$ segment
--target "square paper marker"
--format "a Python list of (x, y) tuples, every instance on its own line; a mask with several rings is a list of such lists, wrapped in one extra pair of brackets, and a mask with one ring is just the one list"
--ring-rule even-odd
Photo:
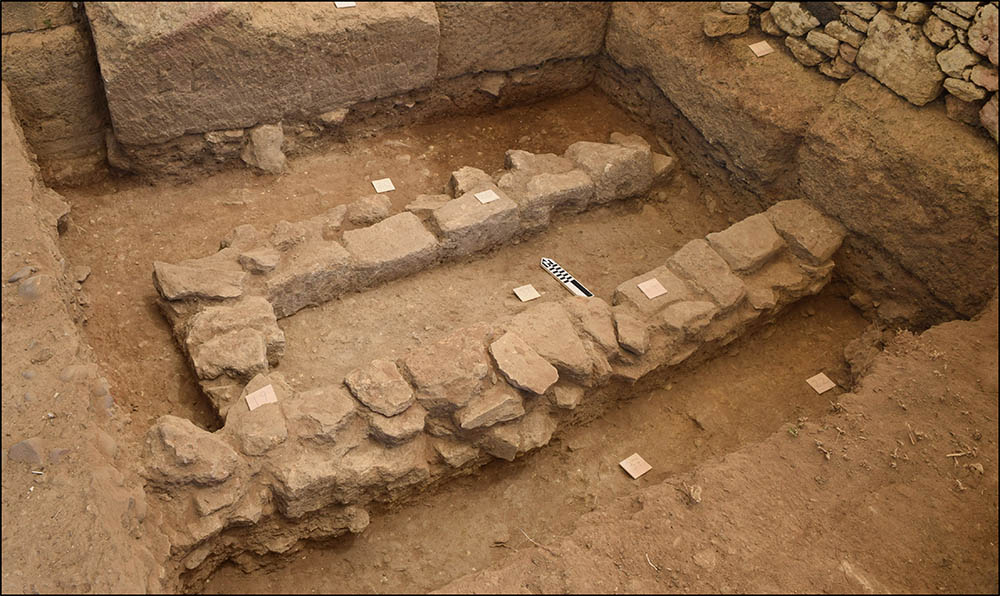
[(758, 58), (769, 54), (775, 51), (766, 41), (762, 41), (752, 44), (750, 44), (749, 47)]
[(249, 410), (252, 411), (257, 408), (268, 403), (277, 403), (277, 398), (272, 385), (270, 384), (262, 388), (249, 394), (245, 397)]
[(356, 6), (356, 2), (350, 1), (340, 1), (338, 2), (334, 2), (336, 8), (348, 8)]
[(635, 480), (650, 470), (651, 466), (637, 453), (635, 453), (620, 462), (620, 466)]
[(386, 178), (372, 181), (372, 185), (377, 193), (382, 193), (391, 191), (396, 190), (390, 178)]
[(829, 379), (824, 373), (820, 373), (806, 380), (806, 381), (819, 395), (831, 389), (837, 385)]
[(485, 204), (500, 199), (499, 195), (491, 189), (482, 191), (475, 194), (475, 197), (483, 204)]
[(530, 284), (514, 288), (513, 292), (523, 303), (540, 297), (539, 292)]
[(638, 284), (637, 287), (645, 294), (647, 298), (651, 300), (667, 293), (666, 290), (658, 279), (654, 278)]

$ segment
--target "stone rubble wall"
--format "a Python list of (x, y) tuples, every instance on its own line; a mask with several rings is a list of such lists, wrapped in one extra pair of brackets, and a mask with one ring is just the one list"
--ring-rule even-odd
[(2, 78), (8, 87), (29, 147), (36, 155), (42, 176), (48, 183), (83, 184), (98, 179), (106, 168), (105, 136), (110, 124), (105, 98), (97, 66), (97, 59), (87, 22), (80, 9), (75, 9), (72, 2), (5, 2), (2, 6), (2, 41), (3, 55)]
[[(76, 321), (74, 282), (58, 246), (59, 230), (64, 230), (69, 208), (59, 194), (45, 186), (13, 111), (7, 85), (2, 86), (3, 191), (2, 378), (3, 574), (2, 593), (161, 592), (169, 544), (157, 528), (158, 518), (149, 507), (135, 456), (120, 443), (130, 414), (118, 407), (89, 345), (85, 344)], [(10, 25), (4, 3), (4, 28)]]
[[(578, 213), (606, 203), (639, 196), (672, 173), (674, 159), (654, 152), (640, 136), (613, 133), (610, 143), (577, 142), (561, 156), (514, 150), (506, 152), (506, 167), (492, 176), (477, 168), (463, 167), (452, 174), (446, 194), (420, 195), (401, 213), (390, 215), (390, 203), (385, 195), (370, 195), (301, 222), (280, 221), (268, 234), (242, 224), (224, 238), (219, 253), (175, 264), (155, 262), (153, 276), (163, 310), (181, 347), (186, 352), (204, 391), (222, 417), (250, 379), (277, 365), (284, 352), (285, 338), (276, 321), (309, 306), (320, 305), (342, 294), (413, 274), (436, 263), (495, 248), (547, 228), (554, 213)], [(479, 192), (492, 191), (500, 198), (484, 204), (475, 197)]]
[[(689, 242), (658, 268), (620, 284), (610, 305), (599, 298), (572, 297), (539, 303), (514, 316), (461, 329), (396, 361), (379, 359), (347, 374), (341, 386), (292, 388), (277, 370), (255, 374), (226, 413), (224, 426), (213, 434), (173, 415), (161, 417), (149, 430), (143, 455), (150, 489), (169, 523), (172, 561), (192, 586), (228, 558), (253, 569), (253, 554), (288, 552), (300, 538), (320, 538), (364, 531), (372, 504), (397, 500), (498, 458), (509, 461), (548, 443), (557, 429), (589, 411), (593, 416), (620, 398), (628, 385), (648, 374), (697, 361), (772, 318), (790, 302), (820, 291), (831, 278), (836, 253), (846, 230), (802, 201), (785, 201), (723, 230)], [(249, 411), (244, 396), (271, 384), (278, 400)], [(668, 293), (648, 301), (636, 285), (655, 276)]]
[[(975, 316), (992, 295), (997, 279), (997, 145), (981, 127), (972, 127), (948, 117), (942, 99), (919, 108), (859, 69), (845, 83), (803, 66), (785, 46), (770, 40), (776, 52), (757, 59), (747, 45), (768, 38), (764, 32), (750, 31), (745, 37), (704, 35), (708, 15), (722, 16), (719, 3), (699, 3), (615, 3), (596, 82), (606, 94), (645, 123), (697, 173), (707, 190), (703, 196), (709, 208), (740, 216), (755, 213), (782, 199), (803, 198), (850, 230), (839, 260), (838, 272), (857, 290), (851, 300), (860, 308), (893, 325), (922, 327), (953, 318)], [(834, 4), (835, 13), (856, 24), (855, 14)], [(774, 3), (769, 12), (781, 7), (796, 3)], [(809, 3), (810, 10), (825, 3)]]
[(914, 105), (922, 106), (936, 99), (944, 92), (948, 117), (973, 126), (982, 126), (996, 141), (998, 137), (998, 12), (997, 1), (980, 2), (719, 2), (719, 12), (707, 12), (703, 18), (703, 31), (708, 38), (744, 34), (752, 24), (768, 35), (783, 39), (783, 44), (800, 63), (838, 81), (848, 80), (860, 69)]

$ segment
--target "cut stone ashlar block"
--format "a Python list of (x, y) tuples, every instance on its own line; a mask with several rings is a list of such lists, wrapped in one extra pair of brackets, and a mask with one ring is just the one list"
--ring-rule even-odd
[[(653, 152), (651, 152), (651, 162), (653, 174), (653, 183), (658, 184), (665, 182), (669, 179), (673, 172), (676, 162), (674, 157)], [(628, 135), (618, 132), (612, 132), (609, 138), (609, 143), (641, 149), (651, 149), (649, 143), (639, 135)]]
[[(644, 317), (658, 312), (668, 305), (681, 300), (689, 300), (696, 297), (696, 293), (689, 284), (665, 266), (661, 266), (651, 271), (635, 277), (619, 285), (613, 295), (612, 304), (626, 306), (637, 314)], [(666, 292), (655, 298), (649, 300), (638, 285), (653, 279), (658, 280)]]
[(519, 206), (521, 226), (526, 231), (536, 231), (548, 227), (552, 212), (563, 209), (577, 211), (584, 210), (594, 196), (595, 185), (588, 175), (581, 170), (575, 169), (564, 173), (541, 173), (531, 177), (522, 188), (510, 189), (510, 195)]
[(343, 237), (344, 246), (353, 259), (357, 278), (361, 286), (398, 278), (422, 270), (439, 257), (439, 244), (434, 235), (425, 228), (416, 215), (407, 212), (395, 215), (369, 227), (344, 232)]
[(628, 146), (582, 141), (570, 145), (564, 155), (590, 176), (595, 185), (594, 203), (600, 204), (641, 195), (649, 190), (653, 180), (652, 157), (648, 147)]
[(697, 239), (687, 243), (668, 260), (669, 267), (711, 296), (715, 303), (724, 311), (734, 307), (745, 297), (746, 289), (740, 278), (733, 274), (725, 260), (714, 251), (705, 240)]
[(501, 198), (484, 204), (475, 197), (474, 192), (468, 192), (432, 211), (431, 220), (441, 236), (442, 250), (449, 256), (465, 255), (497, 246), (514, 237), (520, 229), (520, 222), (517, 204), (512, 200), (491, 181), (488, 187), (479, 190), (494, 190)]
[(492, 188), (494, 185), (494, 181), (487, 173), (482, 170), (468, 166), (465, 166), (452, 173), (448, 186), (448, 192), (453, 197), (458, 198), (466, 194), (478, 192)]
[(193, 298), (198, 299), (222, 299), (239, 297), (243, 292), (243, 284), (246, 276), (244, 272), (201, 266), (180, 264), (176, 265), (157, 261), (153, 263), (154, 268), (153, 277), (156, 288), (165, 299), (174, 301)]
[(266, 281), (266, 293), (278, 318), (286, 317), (307, 306), (322, 304), (354, 286), (354, 272), (349, 253), (337, 242), (313, 241), (298, 246), (288, 254), (285, 260)]
[(706, 239), (714, 250), (723, 257), (732, 269), (739, 272), (749, 272), (757, 269), (778, 253), (784, 247), (784, 243), (766, 216), (762, 214), (756, 214), (738, 222), (723, 231), (707, 234)]
[(815, 266), (822, 265), (828, 261), (840, 246), (846, 234), (846, 229), (839, 223), (821, 213), (803, 200), (792, 200), (776, 203), (764, 213), (769, 218), (775, 229), (783, 238), (796, 256)]

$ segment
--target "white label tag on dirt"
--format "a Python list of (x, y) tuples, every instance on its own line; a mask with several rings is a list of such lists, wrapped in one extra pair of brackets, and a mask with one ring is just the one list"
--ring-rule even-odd
[(806, 381), (819, 395), (831, 389), (837, 385), (832, 381), (823, 373), (820, 373), (806, 380)]
[(496, 192), (491, 189), (475, 193), (475, 197), (483, 204), (489, 203), (496, 200), (500, 198)]
[(382, 193), (396, 190), (390, 178), (386, 178), (372, 181), (372, 185), (377, 193)]
[(356, 2), (352, 1), (335, 1), (334, 3), (336, 8), (347, 8), (356, 7)]
[(513, 292), (523, 303), (540, 297), (539, 292), (530, 284), (514, 288)]
[(637, 453), (635, 453), (620, 462), (620, 466), (635, 480), (650, 470), (651, 466)]
[(270, 384), (262, 388), (249, 394), (245, 397), (249, 410), (252, 411), (259, 407), (268, 403), (277, 403), (277, 398), (272, 385)]
[(750, 44), (749, 47), (755, 55), (759, 58), (774, 52), (774, 49), (769, 45), (767, 41), (762, 41), (752, 44)]
[(655, 278), (639, 283), (637, 286), (647, 298), (651, 300), (667, 293), (661, 282)]

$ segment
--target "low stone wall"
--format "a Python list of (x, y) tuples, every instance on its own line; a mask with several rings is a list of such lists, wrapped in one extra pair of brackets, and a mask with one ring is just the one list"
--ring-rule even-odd
[(916, 106), (922, 106), (936, 99), (944, 90), (948, 117), (975, 126), (983, 126), (997, 141), (998, 105), (997, 95), (998, 9), (995, 2), (719, 2), (719, 12), (705, 13), (702, 30), (709, 37), (743, 34), (753, 23), (770, 36), (784, 37), (783, 44), (799, 62), (835, 80), (848, 80), (859, 68)]
[(7, 84), (29, 147), (35, 153), (43, 177), (50, 184), (83, 184), (99, 178), (106, 170), (105, 136), (110, 123), (97, 66), (96, 55), (86, 20), (80, 10), (74, 9), (71, 2), (7, 2), (2, 7), (3, 81)]
[[(610, 143), (574, 142), (562, 156), (513, 150), (506, 153), (506, 168), (493, 175), (466, 166), (453, 173), (446, 194), (421, 195), (401, 213), (390, 216), (388, 196), (374, 194), (302, 222), (280, 222), (267, 235), (246, 224), (238, 227), (222, 242), (223, 248), (215, 255), (174, 264), (154, 262), (154, 282), (161, 297), (160, 303), (205, 392), (221, 416), (236, 401), (246, 381), (276, 365), (284, 352), (285, 339), (276, 321), (308, 306), (322, 304), (342, 294), (412, 274), (436, 263), (491, 249), (545, 229), (554, 213), (576, 213), (613, 201), (639, 196), (672, 172), (673, 158), (653, 152), (641, 137), (613, 134)], [(499, 198), (483, 204), (475, 195), (485, 191), (493, 191)]]
[(891, 324), (921, 327), (960, 316), (974, 316), (986, 302), (996, 286), (997, 242), (997, 146), (983, 131), (948, 118), (942, 102), (917, 108), (860, 70), (844, 83), (801, 65), (785, 47), (757, 59), (747, 45), (766, 38), (762, 32), (752, 31), (745, 37), (707, 38), (702, 31), (708, 15), (720, 15), (718, 3), (616, 3), (613, 8), (597, 83), (615, 101), (652, 126), (714, 191), (705, 195), (710, 207), (738, 214), (755, 213), (778, 200), (803, 197), (851, 230), (839, 260), (839, 272), (858, 289), (851, 300)]
[[(172, 415), (160, 418), (149, 431), (143, 456), (152, 493), (159, 496), (172, 547), (172, 559), (191, 582), (202, 578), (228, 557), (253, 567), (245, 552), (286, 552), (300, 538), (317, 538), (362, 531), (368, 524), (368, 504), (395, 500), (496, 458), (510, 460), (548, 443), (558, 427), (585, 411), (597, 411), (621, 397), (622, 387), (652, 372), (701, 358), (772, 317), (794, 299), (820, 291), (829, 280), (845, 230), (801, 201), (789, 201), (683, 246), (662, 266), (619, 285), (611, 305), (598, 298), (573, 297), (536, 304), (511, 318), (458, 330), (399, 361), (379, 359), (346, 375), (343, 386), (292, 388), (277, 371), (255, 375), (226, 413), (224, 428), (212, 434)], [(243, 397), (270, 384), (278, 400), (250, 410)], [(651, 300), (641, 294), (637, 284), (655, 277), (667, 292)]]

